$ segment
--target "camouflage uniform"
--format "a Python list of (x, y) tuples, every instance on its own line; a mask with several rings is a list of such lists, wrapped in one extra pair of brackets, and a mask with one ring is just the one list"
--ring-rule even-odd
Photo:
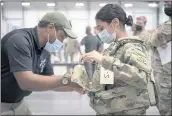
[[(90, 106), (96, 111), (98, 115), (122, 115), (134, 115), (139, 114), (144, 115), (146, 111), (146, 110), (150, 105), (150, 100), (147, 86), (150, 81), (150, 64), (146, 48), (142, 43), (144, 42), (135, 37), (134, 36), (130, 38), (122, 38), (118, 41), (111, 43), (111, 44), (108, 49), (105, 50), (103, 54), (103, 60), (101, 64), (97, 66), (96, 70), (94, 73), (93, 77), (92, 86), (86, 90), (90, 91)], [(114, 72), (115, 79), (114, 84), (110, 85), (101, 85), (100, 82), (100, 68), (101, 66), (106, 69), (108, 69)], [(123, 42), (118, 42), (121, 41)]]
[[(159, 110), (161, 115), (171, 114), (171, 60), (170, 62), (163, 65), (162, 65), (159, 53), (158, 52), (157, 47), (166, 47), (167, 43), (171, 41), (171, 20), (168, 21), (164, 23), (165, 24), (159, 26), (151, 35), (149, 40), (147, 43), (151, 45), (152, 52), (151, 59), (153, 71), (153, 74), (155, 79), (158, 95), (158, 102), (157, 106)], [(166, 57), (168, 56), (163, 56)]]

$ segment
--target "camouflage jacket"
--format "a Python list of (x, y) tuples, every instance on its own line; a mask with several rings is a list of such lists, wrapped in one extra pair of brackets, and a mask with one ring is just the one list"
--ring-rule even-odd
[[(101, 114), (105, 114), (125, 111), (127, 110), (134, 109), (142, 107), (146, 107), (150, 105), (148, 92), (147, 89), (148, 80), (150, 79), (150, 63), (149, 58), (146, 47), (144, 45), (142, 40), (135, 36), (131, 37), (121, 38), (119, 40), (112, 43), (111, 44), (108, 49), (105, 50), (103, 54), (103, 59), (100, 65), (98, 65), (96, 71), (95, 71), (93, 76), (92, 87), (100, 91), (93, 93), (95, 94), (90, 97), (90, 106), (97, 112)], [(100, 68), (101, 66), (106, 69), (108, 69), (114, 72), (114, 77), (115, 79), (114, 84), (110, 85), (100, 85)]]
[[(167, 43), (170, 42), (171, 42), (171, 20), (170, 20), (159, 26), (158, 27), (156, 30), (151, 33), (148, 33), (144, 35), (150, 37), (145, 37), (150, 39), (146, 40), (146, 44), (149, 45), (151, 54), (151, 63), (153, 71), (153, 73), (155, 80), (158, 93), (159, 99), (163, 99), (170, 100), (171, 98), (171, 61), (165, 64), (162, 64), (162, 63), (159, 52), (158, 53), (158, 48), (160, 47), (165, 49), (167, 47)], [(166, 57), (171, 57), (171, 55), (169, 56), (163, 56)], [(143, 36), (142, 39), (144, 36), (143, 34)]]

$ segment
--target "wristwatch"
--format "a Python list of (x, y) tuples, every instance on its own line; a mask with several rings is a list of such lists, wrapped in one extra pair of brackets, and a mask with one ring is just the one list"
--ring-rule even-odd
[(61, 80), (61, 83), (64, 85), (68, 85), (69, 84), (71, 80), (67, 77), (64, 75)]

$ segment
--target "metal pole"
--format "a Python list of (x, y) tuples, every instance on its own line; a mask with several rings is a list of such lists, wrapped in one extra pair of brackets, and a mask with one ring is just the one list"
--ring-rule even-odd
[(160, 13), (160, 9), (161, 11), (160, 6), (160, 2), (157, 2), (158, 5), (159, 3), (159, 5), (156, 10), (157, 23), (156, 21), (157, 27), (159, 25), (160, 21), (160, 15), (159, 17)]
[(90, 25), (91, 13), (90, 2), (87, 2), (87, 6), (88, 18), (88, 25)]
[(25, 22), (24, 19), (25, 21), (24, 14), (25, 8), (22, 6), (22, 27), (25, 27)]

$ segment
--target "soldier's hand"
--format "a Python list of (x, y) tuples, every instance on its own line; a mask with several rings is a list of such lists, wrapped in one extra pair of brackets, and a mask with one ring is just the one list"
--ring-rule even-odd
[(100, 63), (102, 60), (103, 58), (103, 54), (102, 56), (99, 52), (95, 51), (94, 51), (84, 54), (80, 57), (80, 61), (87, 61), (85, 62), (96, 61), (98, 63)]

